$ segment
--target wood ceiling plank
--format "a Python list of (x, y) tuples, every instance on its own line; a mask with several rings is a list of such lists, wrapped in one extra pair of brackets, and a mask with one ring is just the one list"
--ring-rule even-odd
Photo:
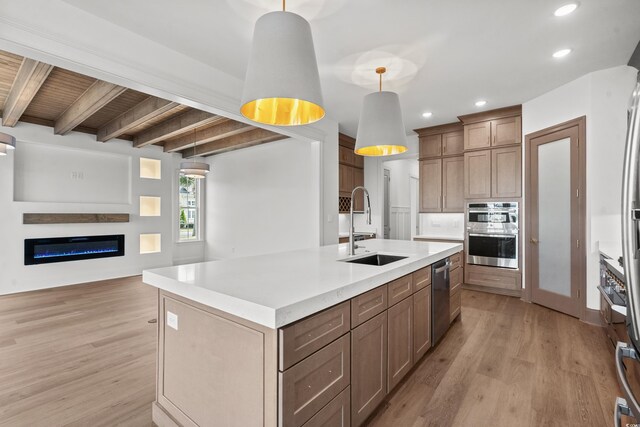
[(15, 126), (20, 118), (31, 102), (53, 69), (52, 65), (47, 64), (27, 58), (24, 58), (16, 76), (5, 103), (2, 118), (2, 125), (10, 127)]
[[(198, 156), (206, 156), (239, 149), (288, 138), (287, 136), (279, 134), (260, 128), (255, 129), (219, 140), (203, 144), (197, 148), (197, 152)], [(183, 156), (187, 157), (191, 155), (191, 150), (182, 150)]]
[(193, 109), (150, 128), (134, 136), (134, 146), (139, 148), (147, 145), (157, 143), (190, 131), (196, 128), (222, 121), (227, 119), (202, 111)]
[(213, 126), (202, 129), (197, 129), (195, 135), (186, 134), (176, 139), (164, 142), (164, 152), (173, 152), (182, 150), (193, 145), (195, 139), (196, 144), (199, 145), (214, 141), (223, 139), (235, 135), (250, 131), (255, 128), (250, 125), (232, 120), (227, 120)]
[(151, 96), (98, 129), (97, 136), (97, 141), (105, 142), (124, 134), (143, 123), (179, 106), (181, 104)]
[(94, 83), (72, 104), (56, 119), (54, 126), (54, 134), (59, 135), (66, 135), (85, 120), (125, 91), (125, 87), (120, 86), (99, 80)]

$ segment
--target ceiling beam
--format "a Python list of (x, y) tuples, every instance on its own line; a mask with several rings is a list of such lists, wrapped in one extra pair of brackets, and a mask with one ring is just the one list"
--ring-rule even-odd
[(6, 100), (4, 110), (2, 116), (2, 126), (14, 127), (44, 82), (47, 78), (54, 67), (51, 65), (47, 64), (27, 58), (24, 58), (14, 80)]
[(67, 134), (126, 90), (127, 88), (100, 80), (97, 80), (56, 119), (54, 126), (54, 134), (59, 135), (65, 135)]
[(171, 110), (180, 106), (180, 104), (152, 96), (151, 96), (123, 113), (101, 127), (97, 129), (97, 140), (101, 142), (105, 142), (118, 137), (126, 133), (137, 126)]
[[(219, 140), (200, 145), (197, 150), (198, 156), (206, 156), (235, 150), (287, 138), (287, 136), (279, 134), (260, 128), (255, 129)], [(192, 151), (188, 149), (181, 152), (185, 158), (192, 155)]]
[(133, 146), (138, 148), (166, 140), (180, 135), (196, 128), (225, 120), (225, 118), (202, 111), (193, 109), (179, 115), (152, 127), (142, 132), (135, 136)]
[(197, 129), (195, 135), (185, 134), (177, 139), (165, 142), (164, 147), (164, 152), (172, 152), (179, 151), (193, 145), (194, 141), (199, 145), (214, 141), (219, 140), (235, 135), (255, 129), (253, 126), (244, 123), (231, 120), (227, 120), (213, 126), (202, 129)]

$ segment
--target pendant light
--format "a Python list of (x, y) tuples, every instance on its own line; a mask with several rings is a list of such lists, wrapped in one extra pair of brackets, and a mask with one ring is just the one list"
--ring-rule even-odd
[(191, 178), (199, 179), (203, 179), (210, 170), (209, 164), (202, 162), (195, 162), (196, 154), (196, 129), (194, 129), (194, 150), (193, 157), (189, 160), (181, 162), (180, 167), (180, 173), (184, 176)]
[(364, 96), (357, 134), (354, 152), (359, 155), (366, 156), (386, 156), (403, 153), (408, 150), (406, 139), (405, 129), (398, 95), (394, 92), (382, 91), (382, 76), (386, 71), (386, 67), (378, 67), (375, 72), (379, 75), (379, 91)]
[(298, 15), (285, 10), (285, 0), (283, 0), (283, 10), (267, 13), (258, 19), (254, 27), (253, 43), (245, 80), (241, 111), (243, 116), (258, 123), (281, 126), (293, 126), (309, 124), (321, 119), (325, 116), (318, 69), (310, 25), (305, 19)]
[(5, 133), (0, 133), (0, 156), (2, 156), (6, 155), (8, 149), (15, 149), (16, 139), (14, 136)]

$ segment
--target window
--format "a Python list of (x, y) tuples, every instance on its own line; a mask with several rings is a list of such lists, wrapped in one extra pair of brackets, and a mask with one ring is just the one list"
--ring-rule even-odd
[(179, 242), (200, 240), (200, 234), (200, 182), (198, 179), (186, 177), (181, 175), (179, 177), (179, 214), (178, 218), (179, 224), (179, 237)]

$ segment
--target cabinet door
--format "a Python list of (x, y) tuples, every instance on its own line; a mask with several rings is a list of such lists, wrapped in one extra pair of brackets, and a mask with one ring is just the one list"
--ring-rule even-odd
[[(364, 186), (364, 173), (363, 169), (353, 168), (353, 188), (360, 186)], [(354, 206), (355, 211), (364, 211), (365, 206), (364, 199), (364, 192), (358, 191), (355, 195)]]
[(521, 143), (521, 116), (511, 117), (491, 121), (492, 146), (508, 145)]
[(442, 185), (443, 199), (443, 203), (442, 212), (464, 212), (464, 156), (457, 156), (459, 157), (442, 158), (442, 173), (443, 181)]
[(417, 363), (427, 352), (431, 346), (431, 284), (425, 288), (417, 292), (413, 296), (413, 309), (414, 353), (414, 363)]
[(521, 146), (497, 149), (492, 150), (492, 197), (501, 198), (519, 198), (521, 195)]
[(420, 193), (420, 212), (428, 213), (429, 212), (442, 212), (442, 159), (432, 159), (430, 160), (424, 160), (420, 161), (419, 181)]
[(410, 370), (413, 365), (413, 298), (407, 298), (388, 309), (388, 390), (391, 391), (404, 377)]
[(364, 156), (358, 155), (354, 153), (354, 166), (358, 168), (364, 169)]
[(420, 158), (437, 157), (442, 156), (442, 135), (438, 134), (436, 135), (430, 135), (420, 138)]
[(466, 199), (491, 198), (491, 150), (484, 150), (473, 152), (465, 153), (464, 158), (464, 193)]
[(442, 135), (442, 156), (450, 155), (463, 154), (464, 150), (464, 131), (456, 131), (454, 132), (449, 132)]
[(339, 146), (339, 163), (341, 163), (349, 165), (355, 165), (355, 156), (356, 156), (353, 150), (343, 146)]
[(360, 426), (384, 399), (387, 393), (387, 311), (384, 312), (362, 324), (353, 330), (351, 334), (352, 343), (351, 398), (351, 421), (353, 426)]
[(490, 135), (491, 137), (491, 121), (475, 123), (464, 126), (464, 150), (470, 150), (484, 148), (489, 148), (491, 144)]
[(353, 168), (350, 166), (342, 164), (339, 164), (339, 191), (342, 195), (346, 196), (350, 196), (353, 188)]

